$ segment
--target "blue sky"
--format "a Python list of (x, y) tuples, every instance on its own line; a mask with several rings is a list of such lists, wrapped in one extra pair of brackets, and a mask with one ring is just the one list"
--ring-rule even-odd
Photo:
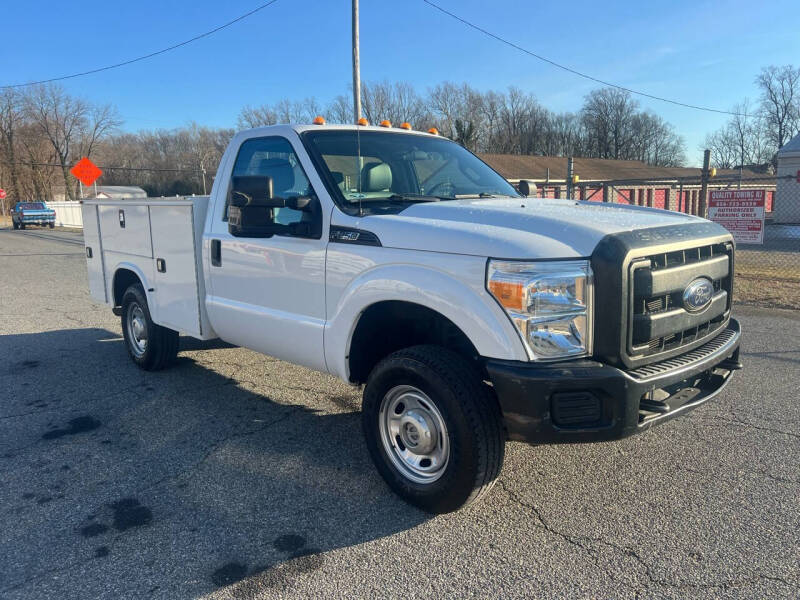
[[(800, 64), (800, 36), (796, 25), (797, 1), (747, 2), (590, 2), (582, 1), (541, 3), (519, 0), (437, 0), (442, 6), (530, 50), (601, 79), (686, 102), (725, 109), (747, 97), (757, 99), (753, 79), (762, 65)], [(283, 97), (317, 97), (323, 104), (338, 94), (347, 93), (350, 80), (350, 0), (279, 0), (276, 4), (215, 35), (159, 57), (119, 69), (63, 82), (66, 90), (98, 102), (116, 104), (128, 130), (177, 127), (192, 120), (212, 126), (233, 126), (241, 106), (273, 102)], [(51, 77), (122, 61), (172, 44), (219, 25), (257, 6), (262, 0), (177, 0), (128, 2), (87, 0), (77, 3), (15, 3), (5, 0), (0, 58), (0, 85)], [(551, 67), (468, 28), (417, 0), (361, 0), (361, 47), (363, 80), (409, 80), (421, 91), (442, 81), (465, 81), (480, 89), (504, 89), (513, 84), (534, 94), (547, 108), (576, 111), (595, 84)], [(642, 98), (641, 104), (666, 118), (686, 139), (690, 162), (700, 161), (699, 147), (706, 133), (725, 123), (725, 116), (685, 109)]]

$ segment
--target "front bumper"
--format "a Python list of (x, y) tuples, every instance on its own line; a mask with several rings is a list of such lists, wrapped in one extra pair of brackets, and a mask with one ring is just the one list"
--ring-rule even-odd
[(701, 405), (721, 392), (729, 382), (733, 371), (742, 367), (739, 361), (740, 325), (731, 318), (726, 328), (706, 344), (677, 357), (626, 371), (599, 362), (588, 360), (543, 364), (486, 359), (486, 367), (502, 408), (509, 439), (532, 443), (589, 442), (619, 439), (635, 434)]

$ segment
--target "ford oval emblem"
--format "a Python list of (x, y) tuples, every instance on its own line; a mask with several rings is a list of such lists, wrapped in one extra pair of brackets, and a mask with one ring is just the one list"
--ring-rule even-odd
[(686, 310), (693, 313), (699, 312), (707, 308), (710, 304), (714, 293), (714, 289), (712, 281), (706, 278), (699, 278), (692, 281), (685, 289), (682, 296), (683, 305)]

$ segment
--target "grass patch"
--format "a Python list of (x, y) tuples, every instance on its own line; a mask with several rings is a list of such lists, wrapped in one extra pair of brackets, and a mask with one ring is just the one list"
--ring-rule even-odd
[(782, 308), (800, 310), (800, 253), (796, 252), (753, 250), (739, 250), (736, 255), (734, 290), (734, 300), (739, 303), (770, 308)]

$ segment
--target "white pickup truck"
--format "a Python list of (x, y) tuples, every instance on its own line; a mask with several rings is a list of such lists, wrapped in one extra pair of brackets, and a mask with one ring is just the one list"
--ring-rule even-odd
[(447, 512), (481, 497), (500, 475), (506, 439), (532, 443), (583, 442), (620, 439), (685, 412), (719, 394), (739, 367), (740, 326), (731, 316), (734, 244), (728, 231), (704, 219), (650, 208), (523, 196), (486, 164), (459, 145), (434, 134), (385, 127), (320, 125), (274, 126), (237, 133), (223, 155), (210, 197), (134, 200), (84, 200), (84, 231), (91, 295), (118, 313), (131, 358), (143, 369), (163, 369), (175, 359), (180, 334), (202, 339), (216, 338), (336, 376), (355, 385), (363, 385), (363, 434), (377, 469), (392, 489), (411, 503), (431, 512)]

